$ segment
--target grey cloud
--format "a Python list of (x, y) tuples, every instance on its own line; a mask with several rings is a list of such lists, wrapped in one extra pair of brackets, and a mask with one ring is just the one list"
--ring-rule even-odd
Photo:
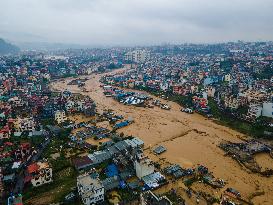
[(106, 45), (155, 44), (163, 42), (171, 42), (175, 43), (188, 42), (214, 42), (236, 40), (273, 40), (273, 26), (272, 22), (273, 16), (273, 0), (0, 0), (0, 35), (13, 40), (22, 41), (26, 40), (26, 33), (30, 34), (28, 40), (33, 36), (38, 36), (45, 41), (52, 42)]

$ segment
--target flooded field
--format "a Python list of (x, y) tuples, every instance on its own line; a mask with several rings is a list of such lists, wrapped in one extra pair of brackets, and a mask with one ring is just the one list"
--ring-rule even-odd
[[(184, 167), (190, 167), (197, 164), (202, 164), (208, 167), (216, 177), (222, 178), (228, 182), (227, 187), (232, 187), (240, 191), (243, 197), (251, 199), (254, 204), (272, 205), (273, 199), (273, 177), (267, 178), (251, 173), (241, 166), (235, 161), (229, 157), (225, 156), (223, 151), (217, 145), (223, 140), (234, 142), (241, 142), (246, 136), (231, 129), (217, 124), (197, 114), (189, 115), (180, 111), (180, 106), (175, 103), (161, 100), (171, 105), (171, 110), (163, 110), (157, 107), (153, 108), (143, 108), (124, 105), (109, 97), (105, 97), (99, 82), (101, 75), (89, 75), (85, 85), (86, 92), (81, 91), (81, 89), (74, 85), (67, 85), (72, 79), (67, 79), (62, 82), (55, 82), (51, 84), (52, 88), (59, 91), (68, 90), (76, 93), (80, 92), (91, 97), (96, 102), (98, 111), (101, 112), (105, 109), (112, 109), (116, 113), (122, 115), (126, 118), (131, 117), (134, 119), (134, 123), (117, 131), (125, 133), (124, 134), (136, 136), (142, 139), (145, 143), (145, 152), (155, 161), (164, 164), (164, 160), (168, 162), (177, 163)], [(159, 156), (155, 156), (151, 151), (157, 145), (163, 145), (167, 148), (166, 152)], [(258, 157), (257, 161), (261, 166), (272, 163), (264, 157)], [(119, 72), (122, 70), (117, 70), (113, 72)]]

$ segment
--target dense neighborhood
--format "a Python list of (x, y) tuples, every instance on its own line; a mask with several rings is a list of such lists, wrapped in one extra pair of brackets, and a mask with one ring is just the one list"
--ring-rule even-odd
[[(121, 115), (112, 107), (98, 110), (96, 101), (86, 94), (90, 89), (85, 86), (91, 75), (100, 75), (101, 90), (107, 100), (111, 99), (125, 106), (140, 107), (144, 109), (152, 109), (159, 108), (163, 111), (169, 112), (173, 109), (170, 102), (177, 102), (181, 107), (180, 111), (189, 114), (197, 113), (208, 119), (253, 137), (244, 143), (224, 141), (218, 145), (220, 150), (251, 172), (267, 179), (273, 175), (273, 169), (263, 169), (255, 160), (254, 154), (264, 153), (273, 159), (273, 42), (248, 43), (244, 42), (218, 44), (189, 44), (127, 48), (73, 49), (42, 52), (28, 51), (17, 54), (0, 56), (0, 191), (1, 195), (0, 204), (18, 205), (23, 204), (144, 204), (150, 205), (193, 204), (253, 204), (250, 199), (243, 195), (220, 176), (216, 176), (205, 164), (196, 164), (190, 168), (183, 167), (179, 164), (170, 164), (166, 166), (154, 161), (152, 157), (159, 157), (169, 150), (159, 143), (148, 156), (146, 152), (148, 145), (138, 136), (125, 135), (122, 130), (136, 123), (134, 118)], [(64, 81), (68, 80), (69, 84), (82, 92), (54, 89), (51, 83)], [(193, 184), (205, 184), (208, 190), (196, 191)], [(182, 182), (184, 195), (179, 194), (175, 183)], [(167, 187), (165, 192), (156, 192)], [(119, 70), (114, 75), (112, 70)], [(124, 69), (125, 64), (129, 69)], [(204, 137), (203, 133), (197, 133)]]

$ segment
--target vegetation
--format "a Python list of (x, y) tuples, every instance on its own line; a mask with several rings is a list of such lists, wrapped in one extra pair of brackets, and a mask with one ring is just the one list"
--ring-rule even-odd
[[(256, 137), (264, 137), (264, 131), (267, 130), (273, 131), (271, 130), (273, 129), (268, 127), (265, 121), (267, 121), (263, 117), (258, 119), (253, 123), (248, 122), (237, 119), (230, 114), (229, 112), (221, 111), (218, 107), (216, 102), (211, 98), (209, 98), (209, 104), (212, 113), (215, 118), (219, 119), (220, 120), (215, 122), (232, 128), (240, 132)], [(240, 107), (238, 112), (243, 113), (247, 112), (246, 111), (246, 107), (242, 107), (241, 109)]]
[[(24, 199), (25, 202), (26, 200), (26, 204), (32, 204), (31, 202), (36, 199), (42, 198), (46, 196), (48, 196), (48, 203), (57, 202), (63, 201), (64, 197), (72, 191), (72, 188), (76, 186), (76, 172), (73, 167), (70, 166), (66, 168), (62, 168), (58, 165), (60, 170), (59, 171), (54, 173), (54, 171), (53, 172), (53, 182), (49, 184), (46, 184), (40, 187), (35, 187), (31, 186), (27, 189), (25, 191), (23, 195)], [(53, 167), (53, 170), (57, 170), (54, 166), (59, 163), (55, 163)]]
[(272, 77), (273, 69), (270, 65), (267, 65), (264, 69), (260, 70), (262, 71), (258, 73), (254, 73), (254, 77), (258, 78), (259, 79), (270, 79)]

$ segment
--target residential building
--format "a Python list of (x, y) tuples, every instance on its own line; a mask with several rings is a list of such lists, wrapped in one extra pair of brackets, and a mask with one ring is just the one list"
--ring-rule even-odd
[(142, 50), (134, 50), (136, 51), (129, 52), (125, 54), (125, 60), (130, 61), (137, 63), (142, 63), (146, 61), (150, 58), (150, 53), (148, 51)]
[(84, 174), (77, 177), (77, 186), (79, 195), (81, 198), (84, 205), (88, 205), (100, 203), (104, 201), (104, 187), (101, 181), (97, 177), (93, 177), (89, 174)]
[(55, 122), (56, 120), (58, 124), (60, 124), (66, 121), (67, 119), (65, 112), (66, 111), (60, 110), (59, 110), (55, 112)]
[(32, 185), (35, 187), (52, 182), (52, 169), (49, 164), (48, 162), (38, 162), (30, 165), (29, 165), (27, 169), (28, 175), (25, 180), (26, 182), (31, 181)]
[(134, 164), (136, 172), (136, 176), (140, 179), (141, 179), (146, 176), (150, 174), (154, 173), (154, 166), (151, 160), (146, 156), (145, 157), (143, 152), (138, 152), (135, 157), (136, 157), (135, 163)]
[(273, 103), (271, 102), (264, 102), (263, 105), (262, 112), (262, 116), (273, 118)]
[(173, 203), (165, 196), (158, 196), (151, 191), (146, 191), (148, 192), (141, 193), (140, 198), (140, 205), (172, 205)]
[(252, 104), (250, 105), (249, 106), (248, 112), (246, 118), (247, 119), (251, 121), (261, 116), (262, 114), (262, 106), (258, 104)]
[(226, 74), (224, 77), (224, 81), (229, 82), (230, 82), (232, 78), (231, 74)]
[(14, 123), (15, 130), (18, 132), (28, 131), (30, 132), (35, 131), (35, 128), (36, 124), (33, 117), (22, 118), (18, 117)]

